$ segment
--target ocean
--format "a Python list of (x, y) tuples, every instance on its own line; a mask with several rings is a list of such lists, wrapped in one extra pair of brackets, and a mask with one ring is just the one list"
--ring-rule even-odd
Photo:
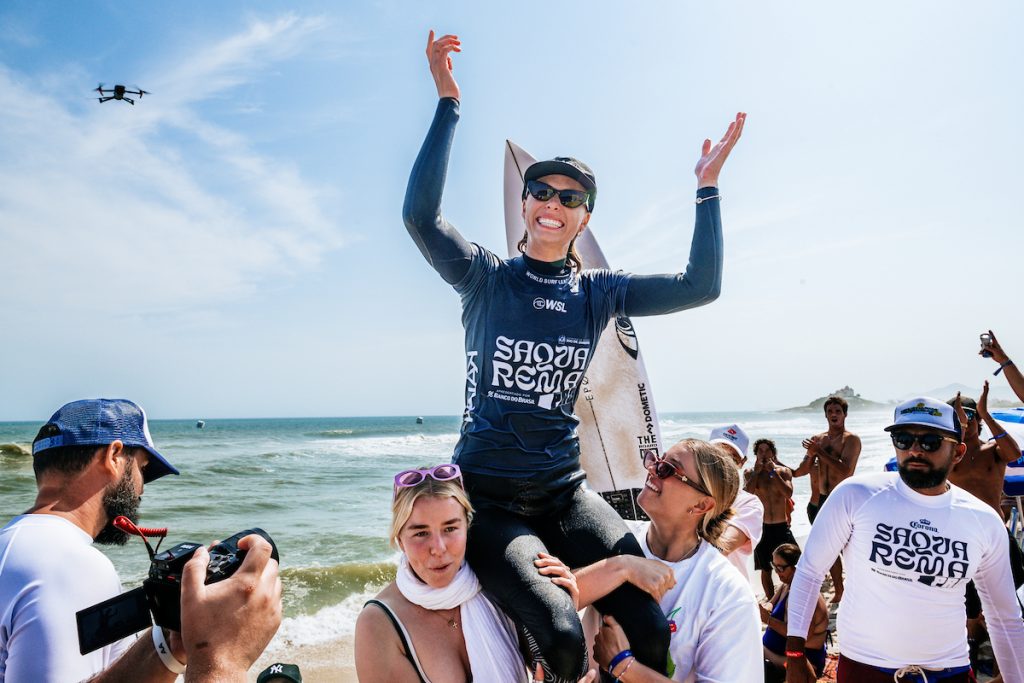
[[(146, 487), (141, 508), (142, 525), (169, 527), (165, 548), (184, 541), (210, 543), (247, 528), (260, 526), (274, 538), (280, 553), (285, 595), (284, 622), (270, 649), (285, 656), (288, 648), (350, 640), (361, 604), (394, 577), (396, 555), (387, 542), (393, 474), (401, 469), (449, 461), (461, 421), (455, 416), (426, 416), (419, 425), (414, 417), (246, 419), (207, 420), (200, 430), (194, 420), (154, 420), (149, 424), (156, 445), (183, 474), (160, 479)], [(736, 422), (754, 439), (765, 437), (775, 440), (782, 462), (795, 467), (802, 457), (801, 439), (827, 429), (822, 413), (739, 412), (733, 413), (661, 413), (662, 439), (668, 444), (687, 437), (706, 438), (712, 427)], [(0, 423), (0, 517), (3, 523), (33, 505), (35, 488), (30, 456), (24, 454), (41, 423)], [(864, 441), (858, 472), (879, 471), (894, 452), (883, 428), (891, 418), (890, 411), (850, 414), (846, 426)], [(148, 557), (141, 541), (133, 538), (125, 547), (99, 547), (113, 560), (127, 589), (139, 585), (148, 567)], [(799, 538), (810, 530), (804, 510), (809, 497), (808, 478), (796, 480), (794, 532)]]

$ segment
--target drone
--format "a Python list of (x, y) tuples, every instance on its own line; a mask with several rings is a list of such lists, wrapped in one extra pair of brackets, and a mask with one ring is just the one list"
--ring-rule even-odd
[(113, 89), (104, 89), (103, 85), (101, 82), (95, 90), (101, 94), (98, 100), (100, 104), (112, 100), (123, 100), (134, 106), (135, 102), (133, 98), (126, 97), (127, 94), (136, 95), (140, 98), (145, 94), (149, 94), (148, 92), (140, 89), (132, 90), (123, 85), (115, 85)]

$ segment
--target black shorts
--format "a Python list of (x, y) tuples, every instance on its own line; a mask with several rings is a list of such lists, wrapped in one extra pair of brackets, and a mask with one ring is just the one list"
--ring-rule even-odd
[(754, 549), (754, 566), (756, 570), (770, 571), (772, 567), (772, 558), (775, 548), (785, 543), (797, 544), (789, 524), (785, 522), (763, 524), (761, 540)]
[(824, 504), (829, 494), (819, 494), (819, 502), (816, 504), (812, 502), (809, 502), (807, 508), (808, 518), (812, 526), (819, 511)]

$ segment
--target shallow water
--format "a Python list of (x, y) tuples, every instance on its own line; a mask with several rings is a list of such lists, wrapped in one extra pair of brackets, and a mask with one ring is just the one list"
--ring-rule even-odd
[[(184, 541), (211, 542), (256, 525), (268, 531), (279, 547), (285, 590), (285, 622), (276, 640), (297, 644), (314, 644), (349, 635), (364, 600), (393, 578), (395, 557), (386, 540), (393, 473), (403, 468), (448, 461), (457, 438), (459, 417), (425, 417), (422, 425), (414, 417), (206, 420), (205, 429), (196, 429), (194, 420), (151, 421), (151, 432), (159, 450), (182, 471), (181, 476), (163, 478), (145, 488), (141, 524), (170, 527), (165, 547)], [(705, 438), (713, 427), (737, 421), (753, 439), (774, 438), (782, 461), (794, 467), (802, 457), (801, 440), (827, 427), (819, 413), (758, 413), (668, 413), (661, 416), (664, 442), (671, 443), (685, 437)], [(30, 456), (24, 454), (40, 423), (0, 423), (0, 519), (6, 520), (32, 506), (35, 492)], [(846, 426), (862, 437), (864, 448), (857, 471), (879, 471), (893, 450), (883, 430), (891, 412), (852, 414)], [(148, 568), (148, 557), (139, 539), (132, 539), (126, 547), (102, 548), (115, 563), (126, 587), (138, 585)], [(807, 477), (796, 480), (794, 532), (801, 537), (809, 528), (803, 511), (809, 496)]]

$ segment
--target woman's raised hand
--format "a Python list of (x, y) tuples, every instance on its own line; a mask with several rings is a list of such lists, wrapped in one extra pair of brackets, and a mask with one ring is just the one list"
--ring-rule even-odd
[(717, 186), (719, 175), (726, 159), (741, 136), (746, 117), (746, 112), (738, 112), (734, 121), (730, 123), (726, 132), (720, 141), (712, 146), (711, 140), (707, 139), (703, 142), (701, 157), (696, 166), (695, 170), (698, 180), (698, 188)]
[(447, 34), (435, 40), (435, 34), (432, 29), (429, 33), (426, 51), (430, 70), (436, 85), (439, 98), (450, 97), (460, 100), (460, 91), (453, 75), (452, 52), (461, 52), (460, 41), (456, 35)]

